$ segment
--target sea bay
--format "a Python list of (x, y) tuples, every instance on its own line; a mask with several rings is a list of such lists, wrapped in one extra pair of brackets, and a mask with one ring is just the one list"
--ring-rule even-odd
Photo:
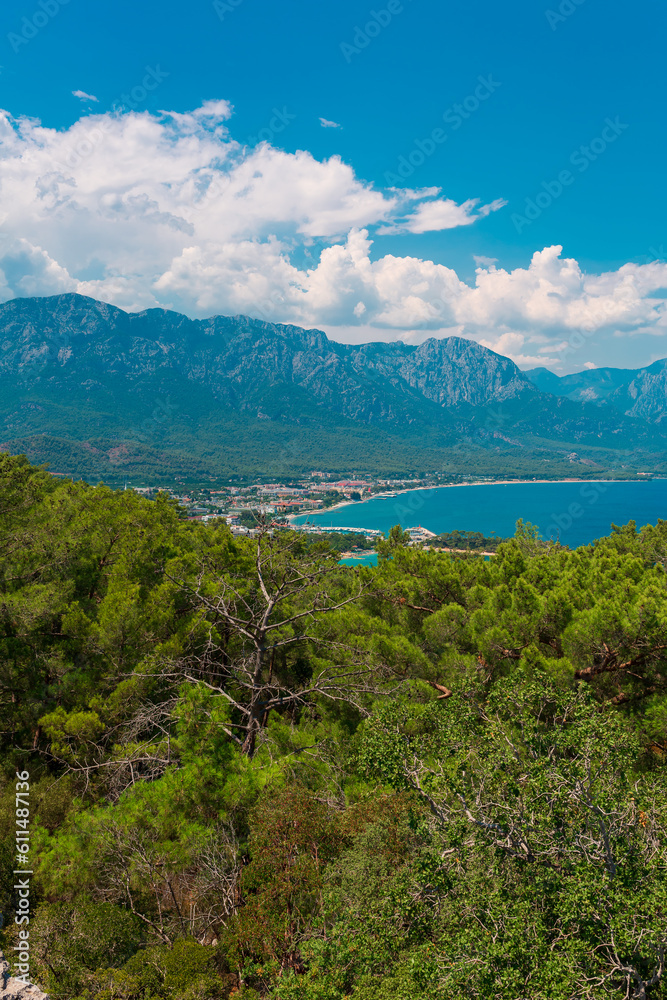
[(520, 518), (537, 526), (542, 537), (553, 539), (574, 548), (591, 542), (610, 533), (612, 523), (619, 525), (635, 520), (638, 527), (667, 518), (667, 479), (645, 481), (532, 482), (451, 486), (402, 492), (390, 497), (380, 497), (294, 518), (294, 523), (312, 522), (323, 530), (329, 527), (381, 530), (386, 534), (393, 525), (399, 524), (404, 528), (420, 525), (437, 534), (455, 530), (478, 531), (487, 536), (494, 534), (506, 537), (514, 534), (516, 521)]

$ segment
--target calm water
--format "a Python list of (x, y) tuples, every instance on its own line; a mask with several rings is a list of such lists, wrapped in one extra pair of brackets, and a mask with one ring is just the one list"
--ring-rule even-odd
[(667, 479), (643, 482), (533, 483), (518, 484), (466, 486), (410, 491), (394, 497), (351, 504), (336, 510), (296, 518), (297, 524), (309, 519), (322, 527), (374, 528), (387, 532), (396, 523), (405, 528), (420, 525), (436, 533), (458, 529), (482, 532), (486, 536), (494, 533), (506, 537), (514, 534), (516, 519), (521, 518), (537, 525), (543, 538), (559, 538), (562, 543), (574, 547), (588, 543), (610, 532), (612, 523), (623, 524), (634, 518), (638, 527), (667, 517)]
[(378, 557), (376, 551), (362, 553), (362, 555), (349, 557), (339, 560), (340, 564), (345, 565), (377, 565), (378, 561)]

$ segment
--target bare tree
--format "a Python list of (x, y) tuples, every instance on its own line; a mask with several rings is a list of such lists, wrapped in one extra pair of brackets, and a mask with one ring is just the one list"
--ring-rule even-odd
[(203, 563), (195, 584), (179, 581), (200, 613), (196, 626), (203, 629), (204, 641), (179, 664), (181, 676), (191, 683), (199, 683), (229, 703), (233, 720), (225, 730), (247, 756), (254, 755), (258, 736), (266, 726), (271, 711), (294, 712), (317, 696), (347, 702), (364, 713), (363, 694), (377, 691), (378, 667), (373, 667), (368, 651), (345, 639), (343, 610), (361, 599), (367, 588), (358, 577), (350, 593), (348, 573), (346, 590), (332, 555), (321, 551), (296, 554), (295, 549), (304, 544), (296, 538), (273, 537), (262, 527), (255, 547), (251, 577), (247, 566), (234, 575), (219, 572), (212, 581), (209, 568)]

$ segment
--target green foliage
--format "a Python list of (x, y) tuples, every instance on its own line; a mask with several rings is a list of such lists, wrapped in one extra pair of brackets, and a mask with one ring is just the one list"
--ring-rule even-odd
[(614, 710), (595, 711), (589, 690), (560, 692), (545, 677), (517, 674), (495, 686), (484, 707), (469, 698), (451, 700), (444, 712), (439, 706), (385, 710), (368, 725), (361, 751), (361, 765), (395, 787), (411, 788), (429, 811), (432, 842), (437, 846), (441, 871), (451, 885), (450, 898), (466, 902), (447, 918), (447, 948), (441, 958), (443, 996), (455, 996), (459, 989), (482, 998), (504, 987), (510, 997), (530, 983), (530, 997), (567, 996), (575, 983), (580, 996), (602, 996), (610, 986), (633, 988), (636, 979), (650, 980), (661, 961), (667, 893), (663, 875), (666, 820), (664, 777), (644, 776), (638, 769), (640, 745), (631, 727)]
[(94, 903), (83, 896), (74, 903), (45, 903), (40, 907), (39, 914), (32, 927), (31, 937), (36, 974), (54, 996), (69, 996), (84, 984), (89, 974), (100, 968), (115, 968), (121, 966), (138, 950), (143, 938), (140, 922), (131, 914), (120, 908), (107, 903)]
[(340, 567), (338, 540), (284, 534), (236, 540), (224, 525), (183, 523), (170, 503), (52, 478), (24, 462), (0, 454), (0, 900), (5, 951), (13, 945), (14, 771), (29, 769), (33, 877), (32, 974), (59, 1000), (259, 1000), (432, 1000), (518, 1000), (665, 1000), (667, 864), (667, 521), (638, 530), (633, 523), (576, 552), (541, 540), (532, 525), (521, 523), (490, 559), (414, 549), (398, 527), (380, 545), (378, 567)]
[(323, 531), (322, 533), (314, 536), (309, 534), (309, 539), (316, 539), (315, 544), (319, 544), (323, 543), (338, 552), (342, 552), (352, 549), (374, 550), (375, 546), (375, 542), (360, 532), (329, 532)]
[(391, 528), (387, 539), (381, 538), (377, 545), (377, 550), (381, 559), (387, 559), (398, 549), (407, 547), (410, 541), (410, 537), (409, 532), (403, 530), (400, 525), (396, 525)]
[(235, 983), (235, 978), (222, 970), (217, 955), (212, 948), (201, 945), (188, 937), (175, 942), (174, 948), (160, 947), (151, 947), (136, 954), (120, 969), (98, 970), (96, 974), (88, 977), (76, 1000), (227, 1000)]
[(481, 532), (454, 530), (456, 531), (442, 533), (432, 540), (430, 544), (436, 547), (441, 547), (461, 551), (480, 552), (487, 551), (491, 552), (496, 550), (503, 540), (498, 535), (484, 536)]
[(338, 853), (340, 837), (332, 811), (299, 788), (291, 789), (284, 788), (260, 799), (251, 817), (250, 861), (243, 871), (240, 886), (245, 902), (236, 919), (233, 936), (239, 963), (254, 985), (266, 985), (268, 971), (284, 974), (287, 970), (304, 971), (299, 945), (312, 929), (317, 918), (326, 866)]

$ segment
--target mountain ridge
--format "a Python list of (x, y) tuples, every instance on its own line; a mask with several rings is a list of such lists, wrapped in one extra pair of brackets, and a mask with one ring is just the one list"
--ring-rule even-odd
[(179, 461), (209, 472), (247, 467), (313, 467), (331, 462), (338, 468), (362, 467), (365, 454), (371, 470), (455, 464), (465, 467), (499, 466), (503, 453), (514, 453), (512, 460), (563, 463), (573, 449), (590, 453), (587, 461), (613, 465), (633, 452), (638, 462), (665, 451), (667, 440), (654, 420), (644, 417), (638, 397), (630, 417), (606, 402), (570, 399), (565, 392), (547, 393), (509, 359), (463, 337), (431, 338), (416, 346), (400, 342), (347, 345), (331, 341), (324, 332), (237, 316), (195, 320), (166, 309), (151, 309), (135, 313), (73, 293), (57, 296), (15, 299), (0, 305), (0, 444), (6, 451), (24, 447), (31, 456), (52, 462), (64, 453), (86, 477), (115, 470), (113, 455), (132, 454), (133, 468), (169, 468)]
[(605, 402), (626, 416), (639, 417), (659, 424), (667, 414), (667, 359), (660, 359), (640, 369), (595, 368), (568, 375), (560, 376), (544, 368), (536, 368), (524, 373), (538, 389), (560, 397), (565, 397), (573, 401), (601, 403)]

